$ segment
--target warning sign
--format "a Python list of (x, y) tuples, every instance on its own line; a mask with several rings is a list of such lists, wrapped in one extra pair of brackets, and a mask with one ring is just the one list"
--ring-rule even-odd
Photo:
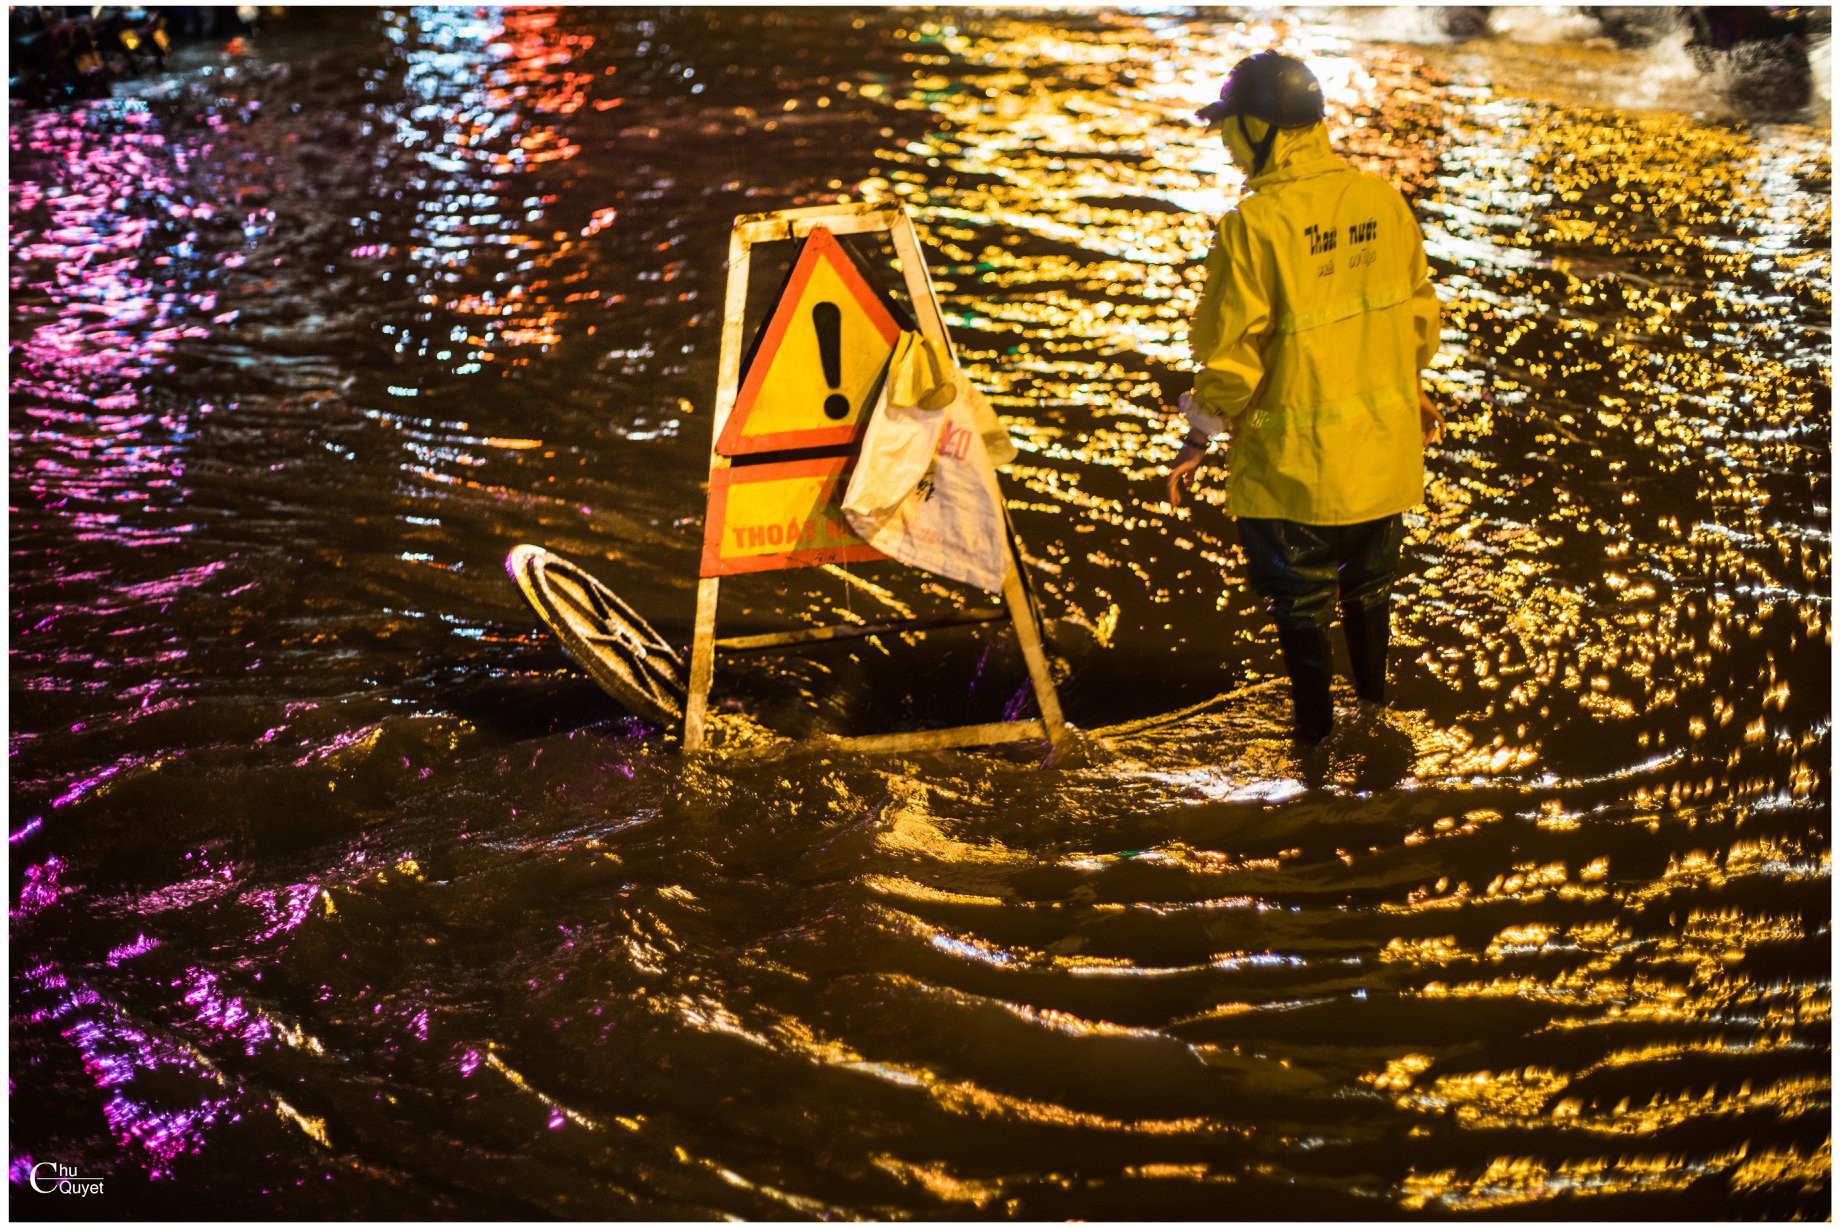
[(701, 572), (703, 577), (885, 558), (851, 530), (840, 509), (850, 457), (830, 457), (794, 461), (762, 463), (713, 472)]
[(726, 456), (852, 444), (861, 435), (870, 397), (900, 334), (898, 324), (849, 255), (829, 231), (819, 226), (805, 239), (787, 285), (773, 311), (716, 446)]

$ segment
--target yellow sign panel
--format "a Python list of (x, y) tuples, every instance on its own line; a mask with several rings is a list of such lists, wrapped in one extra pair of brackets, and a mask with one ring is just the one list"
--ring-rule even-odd
[(829, 230), (814, 228), (802, 247), (786, 287), (774, 309), (717, 444), (717, 451), (729, 456), (853, 444), (864, 429), (870, 397), (894, 349), (900, 327), (852, 259)]
[(712, 474), (709, 511), (700, 574), (704, 577), (885, 558), (851, 531), (840, 510), (850, 457), (830, 457), (758, 464), (720, 470)]

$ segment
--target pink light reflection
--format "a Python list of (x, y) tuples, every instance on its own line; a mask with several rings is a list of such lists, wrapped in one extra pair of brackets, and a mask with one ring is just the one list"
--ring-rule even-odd
[(18, 906), (10, 914), (16, 920), (33, 916), (55, 905), (64, 890), (61, 886), (61, 878), (68, 864), (55, 855), (40, 864), (26, 867)]

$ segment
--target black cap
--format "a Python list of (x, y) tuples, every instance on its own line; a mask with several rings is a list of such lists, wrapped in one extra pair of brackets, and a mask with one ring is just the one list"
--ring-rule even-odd
[(1303, 128), (1321, 121), (1325, 115), (1320, 83), (1300, 60), (1268, 50), (1247, 57), (1235, 65), (1222, 89), (1219, 100), (1198, 110), (1198, 117), (1209, 123), (1234, 115), (1250, 116), (1282, 128)]

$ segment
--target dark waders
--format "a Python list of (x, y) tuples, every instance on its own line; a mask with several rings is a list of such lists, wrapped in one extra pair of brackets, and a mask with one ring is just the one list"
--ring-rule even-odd
[(1390, 631), (1390, 587), (1398, 571), (1405, 532), (1402, 514), (1353, 525), (1311, 525), (1276, 519), (1238, 518), (1236, 522), (1252, 588), (1264, 599), (1276, 629), (1291, 688), (1295, 731), (1299, 738), (1313, 744), (1328, 736), (1334, 722), (1330, 689), (1334, 669), (1329, 624), (1338, 603), (1350, 654), (1355, 692), (1362, 699), (1381, 704), (1386, 698), (1386, 657)]

